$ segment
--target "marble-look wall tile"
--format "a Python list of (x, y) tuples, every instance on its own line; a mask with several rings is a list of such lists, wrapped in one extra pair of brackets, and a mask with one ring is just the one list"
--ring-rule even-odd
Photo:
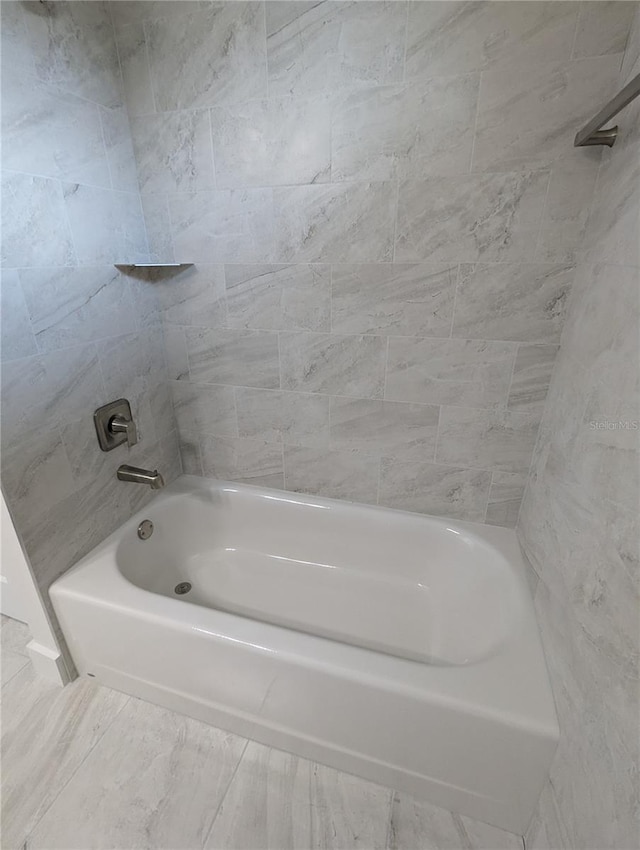
[(43, 513), (59, 500), (64, 498), (74, 492), (74, 481), (70, 464), (58, 430), (53, 426), (45, 434), (37, 433), (10, 441), (3, 439), (2, 454), (2, 478), (3, 484), (11, 495), (12, 510), (17, 520), (22, 521), (27, 517)]
[(529, 70), (526, 75), (506, 74), (500, 70), (483, 73), (478, 109), (474, 150), (473, 169), (483, 171), (548, 168), (563, 157), (573, 156), (572, 143), (577, 129), (591, 118), (596, 103), (605, 103), (614, 93), (620, 62), (620, 54), (570, 62), (564, 61)]
[(112, 71), (119, 65), (113, 27), (109, 11), (105, 3), (67, 2), (63, 0), (52, 5), (29, 1), (23, 3), (30, 45), (33, 53), (37, 75), (44, 81), (56, 84), (65, 90), (105, 106), (116, 106), (120, 101), (121, 92), (118, 78)]
[(635, 9), (636, 4), (632, 3), (596, 0), (595, 2), (581, 2), (574, 45), (572, 54), (573, 58), (592, 56), (600, 56), (606, 54), (620, 54), (624, 52)]
[(24, 269), (20, 271), (20, 279), (38, 348), (43, 352), (97, 339), (136, 331), (135, 316), (131, 294), (127, 279), (114, 268), (106, 266), (95, 267), (48, 269)]
[(542, 411), (551, 379), (553, 368), (559, 348), (559, 346), (545, 345), (521, 345), (518, 349), (514, 367), (507, 405), (509, 409), (520, 412), (527, 412)]
[(184, 381), (171, 381), (170, 386), (176, 421), (179, 433), (190, 435), (196, 433), (227, 436), (238, 436), (238, 430), (234, 391), (232, 387)]
[(517, 346), (513, 343), (450, 339), (393, 338), (389, 339), (389, 346), (385, 397), (389, 399), (434, 404), (460, 405), (470, 407), (492, 407), (506, 404)]
[(376, 456), (359, 449), (341, 450), (312, 447), (284, 447), (285, 486), (287, 490), (371, 504), (375, 504), (377, 499), (378, 475), (379, 462)]
[(186, 335), (190, 372), (192, 380), (201, 382), (270, 388), (280, 387), (279, 366), (278, 337), (276, 333), (241, 330), (214, 330), (199, 328), (187, 328)]
[(508, 340), (548, 343), (558, 343), (566, 314), (567, 300), (574, 277), (574, 266), (563, 264), (485, 264), (461, 265), (456, 294), (456, 306), (452, 334), (456, 337)]
[(526, 172), (479, 174), (405, 181), (400, 183), (398, 206), (395, 257), (397, 262), (416, 262), (427, 259), (432, 262), (523, 261), (532, 260), (550, 174), (544, 171)]
[(293, 265), (227, 265), (225, 269), (228, 322), (229, 327), (279, 330), (303, 330), (327, 332), (331, 329), (331, 267), (326, 264), (297, 264)]
[(383, 459), (381, 466), (379, 504), (392, 508), (479, 522), (484, 521), (491, 480), (491, 472), (453, 467), (428, 463), (404, 462), (395, 458)]
[(38, 356), (3, 363), (2, 396), (2, 435), (3, 441), (40, 433), (45, 421), (49, 427), (55, 427), (70, 419), (76, 418), (87, 410), (95, 410), (95, 402), (106, 403), (103, 376), (95, 344), (87, 344), (50, 352), (45, 356)]
[(211, 328), (224, 327), (226, 322), (225, 275), (223, 265), (199, 264), (177, 271), (173, 269), (164, 277), (158, 279), (153, 285), (154, 289), (158, 296), (158, 301), (164, 323), (168, 325), (199, 326)]
[(131, 25), (121, 26), (116, 25), (115, 33), (123, 81), (123, 91), (127, 110), (129, 117), (153, 113), (155, 108), (144, 30), (142, 23), (132, 23)]
[(131, 121), (131, 132), (135, 154), (140, 189), (142, 193), (161, 193), (204, 191), (214, 190), (215, 184), (209, 115), (207, 109), (199, 109), (134, 117)]
[(186, 343), (185, 329), (181, 326), (176, 326), (165, 324), (162, 327), (166, 362), (169, 380), (180, 380), (189, 381), (189, 370), (188, 355)]
[(256, 439), (209, 436), (204, 436), (200, 443), (204, 475), (219, 479), (279, 489), (284, 489), (283, 457), (283, 449), (281, 443), (271, 443)]
[(179, 27), (171, 17), (152, 18), (145, 23), (146, 41), (157, 111), (169, 111), (241, 102), (266, 96), (267, 82), (264, 30), (264, 8), (261, 2), (235, 2), (231, 3), (212, 3), (187, 15), (180, 16)]
[(490, 410), (443, 406), (441, 410), (436, 456), (437, 463), (508, 472), (522, 472), (528, 469), (537, 433), (538, 416), (502, 410)]
[(266, 4), (266, 26), (270, 96), (328, 91), (346, 87), (393, 83), (402, 80), (406, 15), (405, 2), (334, 2), (330, 0), (323, 3), (275, 0)]
[(492, 472), (492, 475), (488, 506), (485, 521), (489, 524), (511, 528), (515, 528), (527, 479), (527, 473)]
[[(30, 176), (25, 174), (3, 171), (2, 178), (2, 266), (12, 268), (74, 265), (76, 257), (65, 208), (65, 201), (61, 184), (56, 180)], [(24, 238), (25, 233), (29, 233), (29, 239)]]
[(136, 194), (102, 189), (74, 183), (64, 183), (63, 188), (65, 206), (77, 255), (78, 264), (82, 266), (113, 263), (144, 262), (148, 254), (148, 246), (140, 199)]
[(98, 106), (80, 98), (60, 91), (54, 86), (12, 70), (3, 70), (2, 89), (2, 168), (110, 188), (110, 176)]
[(281, 441), (293, 446), (299, 445), (304, 446), (329, 445), (329, 413), (330, 397), (315, 394), (299, 393), (237, 387), (235, 391), (237, 410), (239, 435), (271, 442)]
[(273, 191), (275, 226), (275, 258), (283, 262), (390, 262), (393, 257), (394, 218), (396, 209), (395, 189), (391, 183), (353, 183), (277, 188)]
[(168, 197), (161, 195), (142, 195), (141, 200), (146, 230), (150, 262), (174, 262), (175, 256), (169, 211)]
[(530, 66), (564, 59), (571, 55), (579, 4), (562, 2), (537, 2), (524, 5), (489, 2), (425, 2), (419, 0), (409, 3), (405, 72), (408, 79), (419, 77), (425, 78), (501, 68), (507, 73), (518, 74)]
[(347, 336), (334, 334), (291, 333), (285, 332), (280, 334), (280, 346), (282, 385), (284, 389), (325, 393), (366, 398), (381, 398), (383, 394), (386, 351), (386, 339), (373, 336)]
[(367, 399), (331, 398), (331, 417), (330, 440), (331, 447), (337, 449), (360, 449), (381, 456), (391, 456), (397, 459), (432, 460), (435, 450), (439, 411), (437, 406), (404, 403)]
[(367, 88), (351, 92), (339, 99), (334, 107), (331, 129), (331, 176), (333, 181), (350, 180), (385, 181), (389, 179), (465, 173), (469, 170), (479, 85), (479, 75), (466, 75), (419, 81), (406, 85)]
[(174, 250), (177, 261), (184, 262), (211, 263), (264, 263), (273, 259), (273, 202), (271, 189), (237, 189), (212, 192), (200, 192), (168, 195), (168, 200)]
[(343, 333), (389, 334), (446, 337), (450, 334), (458, 266), (452, 266), (424, 263), (420, 264), (387, 264), (337, 265), (332, 267), (332, 328), (334, 332)]
[(100, 114), (112, 189), (135, 193), (139, 191), (138, 177), (129, 120), (125, 106), (120, 106), (113, 108), (100, 107)]
[(21, 3), (12, 2), (8, 3), (0, 3), (0, 16), (1, 20), (0, 33), (0, 57), (3, 75), (6, 69), (12, 69), (16, 72), (35, 75), (35, 66), (33, 56), (27, 35), (25, 13)]
[(327, 96), (304, 100), (289, 96), (249, 102), (231, 106), (214, 108), (210, 113), (217, 184), (218, 188), (325, 183), (331, 179), (331, 102)]
[(0, 343), (1, 349), (0, 360), (5, 361), (27, 357), (38, 352), (29, 318), (29, 314), (20, 282), (18, 271), (14, 269), (6, 269), (1, 271), (0, 294)]

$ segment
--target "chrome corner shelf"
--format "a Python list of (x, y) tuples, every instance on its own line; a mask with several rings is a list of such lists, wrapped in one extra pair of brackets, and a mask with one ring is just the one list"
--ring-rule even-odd
[(153, 281), (170, 277), (194, 265), (193, 263), (128, 263), (126, 264), (115, 264), (115, 268), (127, 275), (153, 282)]

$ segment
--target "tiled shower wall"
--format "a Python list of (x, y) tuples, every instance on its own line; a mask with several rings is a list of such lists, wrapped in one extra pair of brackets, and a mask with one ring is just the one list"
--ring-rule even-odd
[[(538, 814), (526, 838), (527, 850), (571, 848), (625, 850), (638, 846), (638, 735), (640, 600), (640, 454), (640, 385), (638, 347), (640, 305), (640, 99), (619, 114), (620, 135), (614, 147), (604, 153), (555, 373), (551, 386), (518, 527), (519, 536), (540, 579), (535, 593), (535, 604), (550, 671), (561, 728), (560, 744)], [(640, 14), (638, 10), (617, 87), (621, 88), (640, 71)]]
[[(117, 482), (114, 469), (122, 462), (158, 465), (170, 480), (180, 469), (156, 297), (152, 287), (118, 273), (112, 263), (145, 259), (148, 250), (112, 22), (107, 4), (95, 2), (18, 3), (2, 1), (2, 415), (2, 484), (10, 510), (42, 590), (81, 556), (109, 534), (149, 498), (147, 489)], [(94, 408), (121, 396), (129, 397), (140, 429), (141, 443), (129, 452), (124, 446), (106, 455), (99, 450), (92, 420)]]
[(150, 248), (156, 259), (195, 262), (195, 268), (158, 285), (183, 463), (189, 472), (508, 526), (515, 524), (555, 358), (601, 152), (571, 147), (575, 131), (614, 90), (633, 10), (629, 3), (233, 2), (226, 3), (114, 2), (113, 9)]

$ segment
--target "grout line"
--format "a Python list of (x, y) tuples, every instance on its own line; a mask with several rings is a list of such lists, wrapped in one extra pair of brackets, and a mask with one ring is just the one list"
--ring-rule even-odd
[(202, 847), (206, 848), (210, 836), (218, 816), (221, 810), (227, 795), (239, 769), (244, 757), (247, 747), (250, 742), (249, 738), (245, 738), (245, 743), (240, 756), (231, 776), (212, 819), (211, 824), (202, 842)]
[(218, 191), (218, 185), (217, 174), (215, 164), (215, 157), (213, 133), (212, 110), (211, 108), (207, 109), (208, 115), (211, 161), (212, 162), (214, 191)]

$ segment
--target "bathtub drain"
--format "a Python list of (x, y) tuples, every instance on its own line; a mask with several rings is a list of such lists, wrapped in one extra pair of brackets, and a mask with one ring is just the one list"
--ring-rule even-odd
[(187, 593), (191, 590), (192, 586), (190, 582), (182, 582), (175, 585), (174, 592), (179, 595), (182, 595)]

